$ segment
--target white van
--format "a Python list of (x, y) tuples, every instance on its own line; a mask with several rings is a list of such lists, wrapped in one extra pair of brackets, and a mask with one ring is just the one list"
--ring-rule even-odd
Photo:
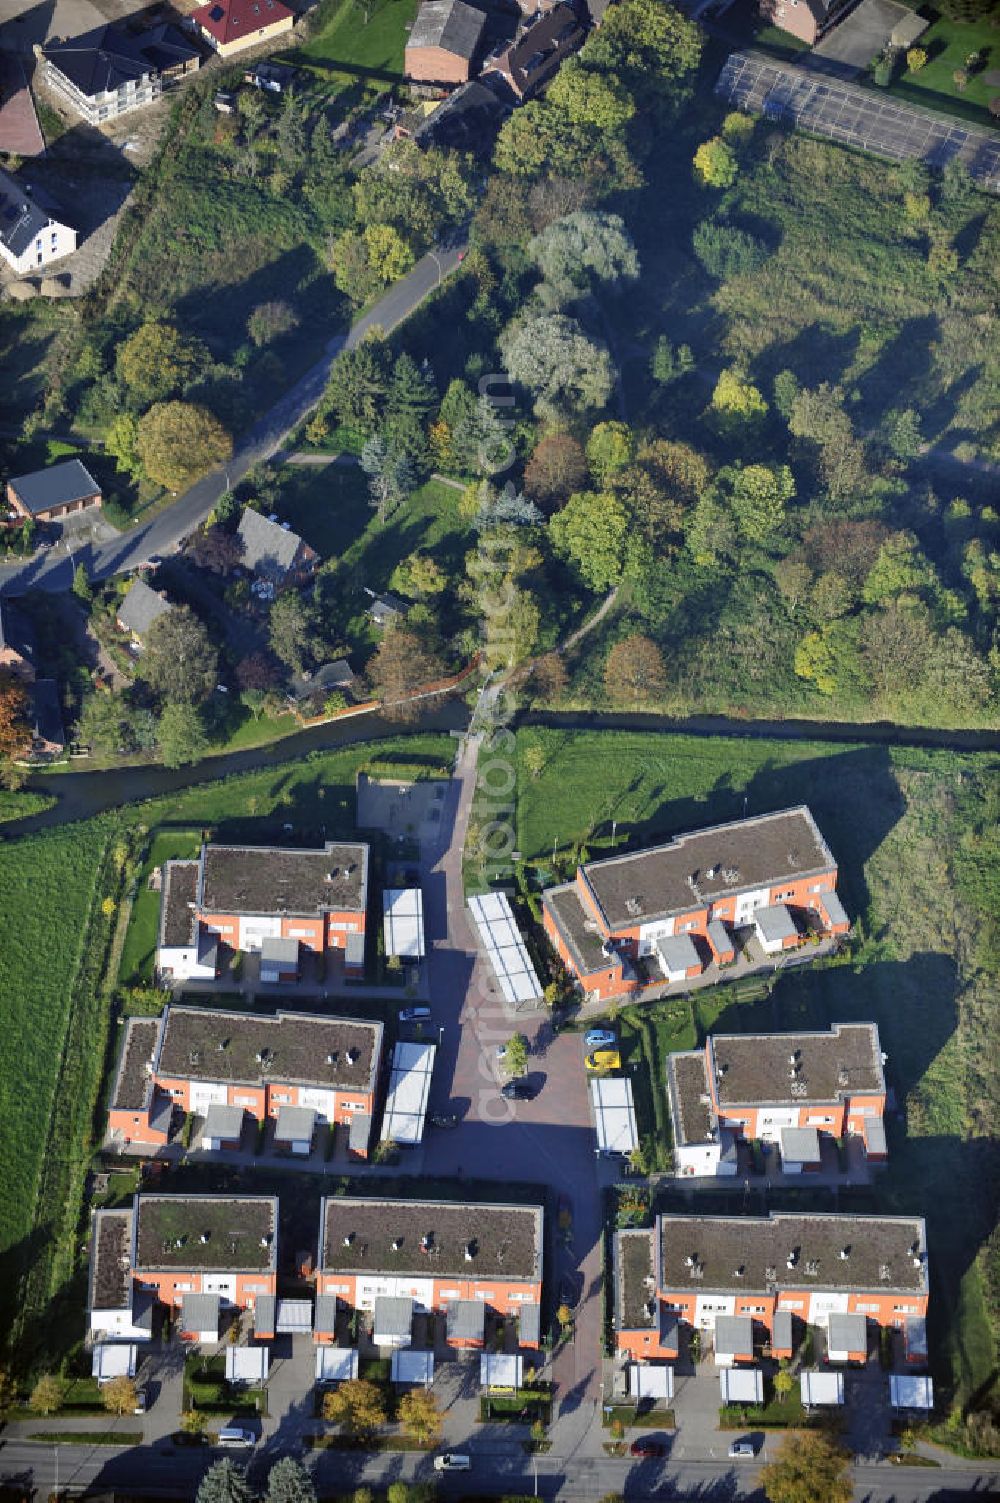
[(445, 1453), (433, 1459), (433, 1469), (440, 1472), (447, 1471), (471, 1471), (471, 1459), (467, 1454)]
[(417, 1005), (403, 1009), (399, 1013), (399, 1019), (400, 1023), (407, 1023), (428, 1020), (431, 1016), (431, 1011), (430, 1007)]
[(224, 1427), (218, 1432), (217, 1443), (220, 1447), (241, 1448), (252, 1448), (255, 1444), (255, 1437), (253, 1433), (237, 1427)]

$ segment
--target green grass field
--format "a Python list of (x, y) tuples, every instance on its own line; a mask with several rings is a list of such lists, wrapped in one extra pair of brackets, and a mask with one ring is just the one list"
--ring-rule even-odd
[[(769, 995), (723, 987), (622, 1012), (621, 1023), (626, 1049), (640, 1049), (650, 1065), (651, 1092), (637, 1091), (640, 1134), (647, 1145), (668, 1052), (693, 1047), (708, 1032), (825, 1028), (840, 1020), (874, 1020), (888, 1059), (888, 1079), (904, 1117), (890, 1122), (890, 1169), (877, 1182), (868, 1207), (927, 1217), (933, 1287), (929, 1323), (936, 1376), (944, 1400), (983, 1397), (995, 1380), (995, 1269), (983, 1249), (995, 1225), (986, 1185), (996, 1180), (990, 1141), (1000, 1097), (1000, 1072), (993, 1061), (998, 1004), (993, 943), (997, 911), (996, 758), (883, 747), (523, 728), (517, 735), (517, 845), (542, 882), (556, 875), (568, 875), (582, 852), (595, 856), (718, 822), (808, 801), (840, 865), (839, 891), (855, 923), (855, 944), (842, 962), (809, 967), (781, 978)], [(545, 754), (541, 772), (533, 778), (524, 757), (533, 745)]]
[(321, 66), (336, 92), (363, 81), (375, 86), (394, 83), (402, 78), (406, 35), (416, 13), (417, 0), (373, 0), (367, 11), (361, 0), (330, 0), (318, 16), (317, 30), (309, 41), (290, 55), (296, 63)]
[(14, 792), (0, 789), (0, 824), (16, 821), (44, 811), (51, 807), (55, 801), (53, 795), (27, 790)]
[[(992, 123), (987, 107), (990, 99), (1000, 93), (1000, 87), (986, 83), (986, 74), (1000, 67), (1000, 33), (987, 17), (977, 23), (960, 23), (939, 15), (914, 45), (927, 52), (929, 61), (917, 73), (905, 70), (897, 78), (889, 91), (914, 103), (932, 107), (940, 107), (987, 125)], [(954, 71), (964, 69), (967, 57), (977, 52), (982, 60), (962, 91), (954, 83)]]

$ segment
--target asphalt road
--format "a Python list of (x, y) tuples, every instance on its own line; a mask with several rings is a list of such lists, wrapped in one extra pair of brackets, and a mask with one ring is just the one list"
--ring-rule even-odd
[(322, 358), (277, 402), (239, 442), (229, 463), (210, 472), (151, 521), (123, 533), (107, 543), (76, 546), (72, 553), (62, 544), (40, 553), (26, 563), (0, 565), (0, 595), (19, 595), (34, 587), (56, 592), (70, 588), (75, 567), (83, 562), (93, 581), (134, 570), (151, 557), (167, 554), (207, 516), (224, 492), (237, 484), (254, 464), (267, 460), (277, 452), (320, 399), (336, 357), (344, 350), (354, 348), (375, 326), (390, 331), (407, 318), (458, 264), (465, 251), (461, 243), (426, 255), (343, 335), (333, 336)]

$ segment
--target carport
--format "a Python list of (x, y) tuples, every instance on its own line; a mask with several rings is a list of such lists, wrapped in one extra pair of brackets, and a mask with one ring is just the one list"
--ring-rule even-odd
[(421, 1386), (428, 1388), (433, 1384), (435, 1362), (433, 1352), (407, 1348), (397, 1350), (392, 1353), (390, 1374), (392, 1383), (401, 1386)]
[(665, 1364), (643, 1363), (631, 1363), (628, 1367), (628, 1386), (629, 1396), (638, 1402), (646, 1399), (653, 1400), (672, 1401), (674, 1396), (674, 1375), (673, 1368)]

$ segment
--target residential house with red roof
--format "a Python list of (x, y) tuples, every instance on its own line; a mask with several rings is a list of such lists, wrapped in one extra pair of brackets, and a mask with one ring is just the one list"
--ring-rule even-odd
[(291, 30), (294, 24), (294, 13), (280, 0), (213, 0), (192, 12), (190, 19), (200, 34), (216, 52), (225, 57), (269, 41)]

